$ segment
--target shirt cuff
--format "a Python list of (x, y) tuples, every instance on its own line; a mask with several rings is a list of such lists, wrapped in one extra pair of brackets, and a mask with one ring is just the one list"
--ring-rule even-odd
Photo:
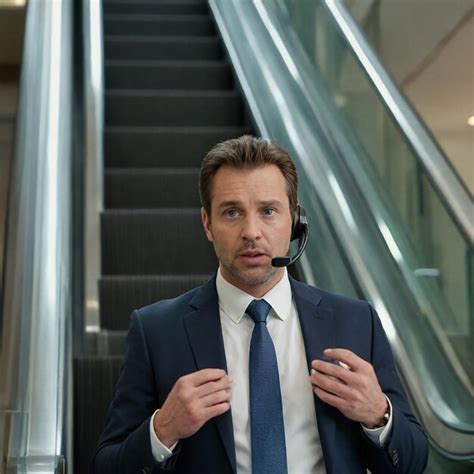
[(177, 443), (173, 444), (170, 448), (166, 447), (158, 438), (155, 432), (154, 427), (154, 418), (159, 409), (153, 413), (153, 414), (150, 420), (150, 437), (152, 454), (155, 460), (159, 463), (163, 463), (173, 455), (173, 451), (177, 445)]
[(390, 435), (392, 430), (393, 420), (393, 410), (392, 405), (388, 397), (385, 394), (385, 398), (386, 398), (389, 405), (390, 411), (389, 419), (386, 425), (382, 427), (370, 429), (362, 425), (363, 430), (370, 440), (377, 444), (384, 447)]

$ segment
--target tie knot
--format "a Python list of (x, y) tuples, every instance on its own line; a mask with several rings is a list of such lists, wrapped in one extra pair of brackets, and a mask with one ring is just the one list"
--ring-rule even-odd
[(263, 299), (258, 300), (254, 299), (248, 306), (245, 312), (253, 319), (255, 323), (262, 322), (266, 322), (267, 317), (269, 312), (271, 308), (271, 305)]

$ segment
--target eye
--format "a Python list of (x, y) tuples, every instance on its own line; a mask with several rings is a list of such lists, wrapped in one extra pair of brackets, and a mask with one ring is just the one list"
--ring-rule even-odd
[(231, 219), (235, 219), (238, 215), (238, 211), (235, 209), (229, 209), (224, 212), (224, 214), (225, 216)]
[(276, 212), (274, 208), (265, 208), (263, 211), (263, 215), (266, 216), (273, 216), (275, 213)]

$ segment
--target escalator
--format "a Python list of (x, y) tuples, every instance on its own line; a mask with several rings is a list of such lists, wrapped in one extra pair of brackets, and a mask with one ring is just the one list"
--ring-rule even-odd
[[(285, 146), (299, 167), (300, 197), (312, 228), (310, 243), (295, 272), (303, 281), (370, 301), (377, 310), (393, 349), (399, 371), (413, 407), (425, 427), (431, 443), (427, 473), (465, 473), (473, 471), (474, 445), (472, 340), (473, 326), (473, 256), (469, 213), (472, 206), (434, 142), (386, 74), (339, 1), (312, 2), (285, 0), (234, 2), (222, 0), (114, 0), (75, 2), (38, 2), (29, 2), (14, 170), (8, 222), (3, 310), (5, 325), (2, 333), (0, 410), (2, 467), (12, 472), (87, 472), (119, 374), (130, 311), (160, 299), (174, 296), (206, 280), (216, 269), (216, 259), (199, 222), (198, 169), (206, 150), (219, 141), (253, 132)], [(72, 54), (73, 18), (81, 30), (74, 37), (83, 44), (83, 56)], [(85, 140), (72, 151), (72, 135), (81, 132), (83, 112)], [(74, 105), (71, 89), (83, 72), (83, 92), (76, 93)]]
[(472, 200), (425, 128), (383, 68), (341, 2), (336, 0), (322, 2), (258, 1), (249, 4), (211, 0), (210, 4), (260, 133), (278, 142), (290, 151), (299, 168), (301, 201), (307, 209), (313, 236), (300, 266), (302, 277), (309, 282), (371, 301), (377, 309), (392, 346), (399, 370), (413, 406), (424, 425), (430, 440), (431, 452), (427, 472), (472, 472), (474, 454), (473, 381), (472, 349), (473, 343), (473, 301)]
[[(89, 313), (83, 353), (75, 359), (75, 471), (86, 473), (119, 371), (129, 313), (135, 308), (177, 294), (204, 281), (215, 270), (216, 260), (200, 228), (197, 189), (198, 168), (205, 152), (217, 141), (254, 130), (288, 149), (298, 165), (301, 185), (300, 197), (309, 214), (313, 238), (297, 271), (302, 279), (339, 292), (368, 299), (376, 306), (391, 342), (410, 400), (426, 427), (432, 445), (428, 472), (467, 472), (472, 466), (472, 378), (469, 371), (470, 318), (467, 273), (461, 298), (461, 316), (451, 296), (435, 277), (446, 270), (436, 260), (439, 248), (459, 250), (459, 242), (429, 241), (425, 238), (440, 229), (429, 215), (432, 205), (448, 232), (458, 229), (463, 267), (469, 264), (469, 246), (461, 224), (448, 212), (449, 202), (431, 182), (432, 171), (419, 155), (422, 148), (434, 147), (431, 140), (416, 148), (391, 115), (383, 96), (368, 81), (354, 57), (352, 45), (346, 44), (330, 2), (210, 2), (210, 9), (201, 1), (135, 3), (106, 0), (103, 7), (105, 92), (104, 97), (104, 207), (100, 213), (100, 266), (97, 301), (88, 298), (86, 307), (97, 310)], [(405, 210), (396, 199), (400, 186), (410, 192), (403, 199), (418, 206)], [(353, 83), (353, 74), (369, 92), (343, 88)], [(452, 325), (457, 317), (464, 331), (447, 331), (442, 324)], [(460, 261), (456, 252), (450, 252), (446, 259)], [(440, 207), (433, 194), (445, 198)], [(397, 166), (390, 168), (396, 156)]]

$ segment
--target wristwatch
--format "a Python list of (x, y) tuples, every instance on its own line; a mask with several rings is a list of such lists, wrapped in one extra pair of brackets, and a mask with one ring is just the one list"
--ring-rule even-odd
[(387, 400), (387, 407), (385, 412), (382, 417), (380, 421), (374, 428), (380, 428), (385, 426), (388, 422), (390, 418), (390, 404)]

